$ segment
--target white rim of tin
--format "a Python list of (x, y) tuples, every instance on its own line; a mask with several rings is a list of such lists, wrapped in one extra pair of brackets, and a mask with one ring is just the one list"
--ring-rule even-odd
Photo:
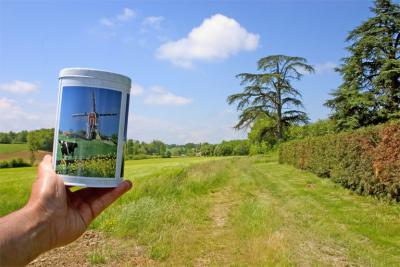
[(59, 79), (70, 78), (84, 78), (95, 79), (112, 82), (121, 84), (125, 86), (129, 89), (130, 89), (131, 83), (131, 79), (127, 76), (107, 71), (103, 70), (94, 69), (86, 68), (65, 68), (60, 71), (59, 75)]

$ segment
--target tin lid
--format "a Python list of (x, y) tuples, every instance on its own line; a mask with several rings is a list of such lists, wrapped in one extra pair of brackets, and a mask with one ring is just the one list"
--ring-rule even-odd
[(59, 76), (60, 80), (62, 78), (75, 77), (80, 78), (78, 77), (85, 78), (91, 78), (108, 81), (118, 83), (127, 86), (129, 89), (131, 85), (131, 80), (129, 77), (119, 74), (106, 71), (86, 68), (65, 68), (60, 71)]

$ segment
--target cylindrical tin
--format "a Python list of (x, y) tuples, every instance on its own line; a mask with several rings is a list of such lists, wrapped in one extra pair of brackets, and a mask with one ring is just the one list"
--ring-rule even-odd
[(67, 68), (60, 71), (59, 78), (59, 89), (57, 115), (53, 148), (53, 166), (56, 172), (63, 178), (66, 185), (93, 187), (116, 187), (123, 179), (123, 147), (126, 140), (131, 80), (126, 76), (104, 71), (80, 68)]

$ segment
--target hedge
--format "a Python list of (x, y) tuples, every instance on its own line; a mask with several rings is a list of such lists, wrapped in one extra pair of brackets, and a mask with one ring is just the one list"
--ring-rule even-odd
[(18, 159), (14, 159), (7, 161), (0, 161), (0, 169), (3, 168), (11, 168), (24, 167), (28, 167), (32, 165), (26, 162), (21, 158), (16, 158)]
[(328, 177), (347, 188), (354, 190), (360, 194), (376, 196), (400, 201), (400, 122), (393, 122), (377, 126), (369, 127), (350, 132), (345, 132), (337, 134), (331, 134), (319, 137), (311, 137), (299, 140), (292, 141), (281, 144), (279, 152), (279, 162), (293, 165), (298, 168), (310, 171), (322, 177)]

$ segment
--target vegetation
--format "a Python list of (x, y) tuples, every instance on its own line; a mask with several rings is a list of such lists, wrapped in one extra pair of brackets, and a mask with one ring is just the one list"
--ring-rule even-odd
[(400, 4), (387, 0), (376, 0), (375, 5), (371, 10), (375, 15), (350, 32), (346, 40), (352, 43), (347, 48), (350, 56), (343, 58), (343, 64), (336, 70), (343, 76), (343, 84), (332, 93), (333, 98), (325, 103), (333, 110), (332, 118), (335, 119), (338, 129), (352, 129), (374, 124), (385, 122), (391, 119), (400, 117)]
[(247, 140), (238, 140), (224, 141), (219, 144), (199, 143), (200, 144), (189, 143), (182, 145), (171, 144), (173, 145), (164, 144), (163, 141), (155, 140), (150, 143), (141, 142), (129, 139), (126, 144), (124, 149), (125, 159), (141, 159), (153, 157), (162, 157), (164, 158), (186, 156), (223, 156), (244, 155), (248, 155), (250, 147)]
[(25, 130), (20, 132), (15, 132), (11, 131), (7, 133), (3, 132), (0, 132), (0, 144), (17, 144), (26, 143), (27, 141), (27, 139), (28, 131)]
[(389, 123), (389, 124), (371, 127), (352, 132), (348, 132), (320, 137), (307, 138), (286, 143), (281, 145), (279, 158), (281, 163), (289, 163), (301, 169), (308, 170), (322, 177), (329, 177), (334, 181), (361, 194), (374, 195), (400, 201), (400, 182), (399, 178), (400, 168), (400, 123)]
[(41, 150), (48, 151), (52, 151), (53, 147), (53, 145), (54, 129), (39, 129), (41, 130), (36, 130), (28, 132), (27, 140), (28, 146), (30, 151), (36, 151)]
[(27, 162), (26, 162), (21, 158), (15, 158), (17, 159), (13, 159), (6, 161), (0, 161), (0, 168), (9, 168), (26, 167), (31, 166), (31, 164)]
[[(126, 165), (126, 176), (134, 180), (135, 188), (97, 218), (92, 226), (95, 231), (102, 231), (115, 238), (122, 237), (120, 244), (135, 241), (141, 248), (140, 257), (144, 260), (150, 258), (153, 265), (182, 266), (204, 265), (271, 266), (397, 266), (399, 261), (400, 207), (368, 197), (361, 197), (336, 185), (328, 179), (320, 179), (314, 175), (287, 165), (278, 164), (275, 157), (263, 157), (213, 158), (183, 158), (128, 161)], [(30, 186), (35, 176), (35, 168), (0, 169), (0, 203), (4, 203), (0, 208), (1, 215), (22, 206), (29, 195)], [(96, 251), (88, 251), (86, 257), (88, 262), (94, 264), (101, 263), (107, 265), (116, 258), (110, 259), (100, 248)], [(119, 255), (129, 254), (134, 246), (120, 246)], [(116, 265), (130, 265), (133, 259), (121, 257)]]
[[(66, 158), (71, 159), (85, 159), (95, 157), (102, 155), (107, 155), (112, 154), (116, 155), (117, 151), (117, 146), (111, 141), (93, 140), (89, 140), (78, 138), (70, 138), (59, 134), (59, 140), (62, 141), (73, 142), (77, 144), (77, 149), (76, 147), (75, 152), (73, 158), (72, 155), (66, 156)], [(62, 160), (62, 155), (61, 148), (62, 147), (58, 146), (57, 156), (57, 160)]]
[(241, 85), (245, 85), (244, 92), (230, 95), (227, 100), (229, 104), (237, 103), (237, 110), (243, 112), (240, 114), (239, 121), (235, 127), (236, 129), (247, 128), (258, 119), (268, 118), (272, 123), (271, 127), (266, 128), (260, 133), (264, 135), (268, 133), (275, 136), (279, 139), (283, 139), (284, 135), (284, 128), (291, 125), (308, 122), (308, 118), (305, 112), (293, 108), (302, 107), (301, 94), (299, 90), (295, 89), (291, 83), (292, 80), (300, 80), (304, 73), (311, 73), (315, 71), (312, 66), (307, 64), (307, 60), (300, 57), (294, 57), (282, 55), (274, 55), (261, 58), (258, 62), (258, 70), (264, 72), (255, 74), (249, 73), (241, 73), (236, 76), (242, 79)]
[(334, 121), (329, 119), (324, 119), (326, 120), (319, 120), (313, 123), (308, 124), (301, 126), (295, 125), (288, 127), (285, 137), (285, 140), (289, 140), (300, 139), (307, 137), (323, 136), (323, 135), (336, 133), (336, 126)]
[(103, 178), (110, 178), (115, 177), (116, 167), (116, 154), (112, 154), (108, 155), (95, 156), (90, 158), (85, 159), (69, 160), (62, 160), (57, 164), (56, 169), (57, 173), (60, 174), (78, 176)]
[(9, 153), (24, 151), (27, 151), (28, 149), (28, 148), (27, 144), (0, 144), (0, 154)]

